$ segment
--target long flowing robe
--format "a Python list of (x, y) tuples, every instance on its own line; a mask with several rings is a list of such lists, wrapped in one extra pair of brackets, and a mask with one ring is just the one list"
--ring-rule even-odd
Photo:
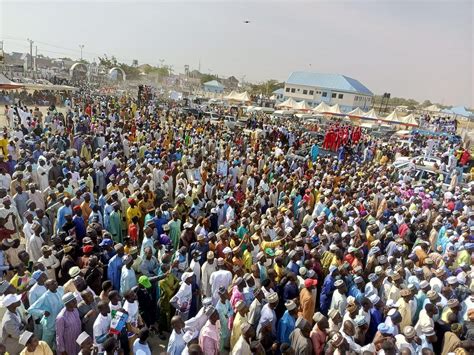
[(120, 212), (116, 211), (114, 211), (110, 214), (109, 219), (109, 223), (108, 230), (111, 234), (114, 241), (114, 242), (119, 243), (123, 243), (122, 224), (122, 220)]
[[(55, 343), (55, 337), (56, 331), (55, 327), (56, 323), (56, 318), (64, 306), (62, 300), (63, 292), (62, 288), (58, 288), (56, 292), (47, 291), (33, 304), (29, 308), (27, 312), (37, 319), (39, 318), (42, 329), (42, 340), (45, 341), (53, 350)], [(49, 312), (51, 314), (47, 317), (43, 316), (45, 312)]]
[(181, 220), (177, 219), (179, 220), (173, 220), (168, 223), (169, 227), (170, 227), (169, 236), (172, 241), (174, 250), (178, 250), (181, 232)]
[(137, 285), (137, 278), (135, 272), (132, 268), (128, 269), (125, 265), (122, 268), (120, 279), (120, 293), (122, 296), (131, 289)]
[(239, 313), (237, 312), (233, 322), (233, 326), (231, 334), (230, 345), (230, 349), (233, 349), (234, 347), (241, 335), (241, 329), (242, 325), (248, 321), (247, 316), (243, 316)]
[(209, 355), (217, 355), (223, 350), (219, 348), (219, 343), (221, 343), (219, 337), (219, 328), (216, 324), (212, 324), (209, 320), (202, 329), (199, 338), (199, 344), (204, 354)]
[(220, 300), (215, 307), (219, 314), (220, 326), (220, 333), (219, 340), (220, 338), (220, 343), (219, 347), (220, 351), (224, 351), (224, 346), (229, 343), (230, 337), (230, 330), (228, 326), (229, 319), (233, 315), (233, 311), (230, 303), (227, 299), (224, 305)]
[(119, 255), (114, 255), (109, 261), (108, 265), (107, 274), (108, 279), (111, 280), (114, 289), (118, 291), (120, 290), (120, 285), (121, 269), (123, 265), (123, 262), (122, 257), (118, 256)]
[(233, 348), (231, 348), (231, 355), (244, 355), (251, 354), (250, 344), (242, 337), (244, 336), (240, 336), (238, 340)]
[(68, 354), (77, 354), (80, 350), (80, 348), (76, 341), (78, 337), (82, 332), (80, 316), (76, 307), (71, 311), (66, 310), (64, 307), (59, 314), (56, 320), (56, 333), (57, 353), (60, 354), (65, 351)]

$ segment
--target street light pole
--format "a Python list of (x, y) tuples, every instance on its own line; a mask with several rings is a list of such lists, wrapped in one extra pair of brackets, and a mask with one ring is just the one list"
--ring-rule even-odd
[(82, 44), (80, 45), (79, 46), (81, 52), (80, 59), (82, 62), (83, 58), (83, 51), (84, 45)]

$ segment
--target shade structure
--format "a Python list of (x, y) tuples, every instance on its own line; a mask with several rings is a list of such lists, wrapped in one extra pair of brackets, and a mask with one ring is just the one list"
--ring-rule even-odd
[(400, 119), (403, 124), (411, 126), (417, 126), (419, 125), (414, 115), (413, 114), (409, 114), (409, 115), (401, 117)]
[(313, 109), (313, 112), (317, 113), (321, 113), (328, 112), (330, 110), (330, 106), (328, 106), (325, 102), (321, 102), (320, 104)]
[(374, 120), (379, 120), (380, 118), (376, 113), (374, 109), (371, 109), (363, 115), (363, 118)]
[(3, 73), (0, 73), (0, 89), (3, 90), (11, 90), (18, 89), (23, 87), (25, 86), (19, 83), (16, 83), (7, 78)]
[(308, 103), (304, 100), (303, 101), (297, 102), (295, 106), (293, 107), (295, 110), (308, 111), (311, 109), (311, 108)]
[(341, 112), (339, 104), (335, 104), (335, 105), (329, 107), (329, 111), (328, 109), (327, 113), (335, 114), (340, 115), (338, 114), (342, 114), (342, 110)]
[(290, 98), (281, 103), (276, 105), (278, 107), (290, 108), (294, 108), (294, 107), (297, 103), (294, 99)]
[(365, 112), (358, 107), (357, 108), (347, 113), (348, 116), (362, 117), (367, 113)]
[(231, 91), (228, 95), (224, 97), (224, 99), (231, 100), (233, 99), (234, 95), (238, 94), (234, 91)]
[(247, 92), (239, 93), (234, 91), (230, 91), (232, 92), (228, 95), (223, 98), (229, 101), (242, 102), (248, 102), (252, 100)]
[(441, 111), (441, 107), (440, 109), (437, 105), (431, 105), (427, 107), (424, 110), (432, 112), (439, 112)]
[(390, 113), (387, 117), (381, 119), (386, 122), (398, 124), (403, 123), (403, 118), (407, 116), (403, 116), (395, 109), (394, 111)]

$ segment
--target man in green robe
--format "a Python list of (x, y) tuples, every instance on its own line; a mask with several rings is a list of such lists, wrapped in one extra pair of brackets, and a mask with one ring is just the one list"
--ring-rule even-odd
[(173, 219), (168, 223), (169, 229), (169, 236), (172, 241), (174, 250), (178, 250), (181, 233), (181, 221), (178, 217), (178, 213), (174, 210), (172, 214)]
[(120, 209), (120, 204), (117, 202), (112, 203), (113, 210), (109, 217), (109, 226), (108, 230), (112, 236), (112, 240), (113, 239), (115, 243), (123, 243), (123, 236), (122, 227), (121, 222), (122, 224), (122, 219)]

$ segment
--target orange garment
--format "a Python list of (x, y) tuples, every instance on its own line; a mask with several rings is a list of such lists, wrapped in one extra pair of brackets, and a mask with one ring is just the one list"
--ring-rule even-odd
[(313, 320), (312, 318), (314, 314), (315, 310), (315, 301), (313, 297), (312, 292), (307, 289), (308, 288), (303, 288), (300, 293), (300, 309), (299, 316), (303, 317), (306, 320), (311, 324), (312, 324)]

